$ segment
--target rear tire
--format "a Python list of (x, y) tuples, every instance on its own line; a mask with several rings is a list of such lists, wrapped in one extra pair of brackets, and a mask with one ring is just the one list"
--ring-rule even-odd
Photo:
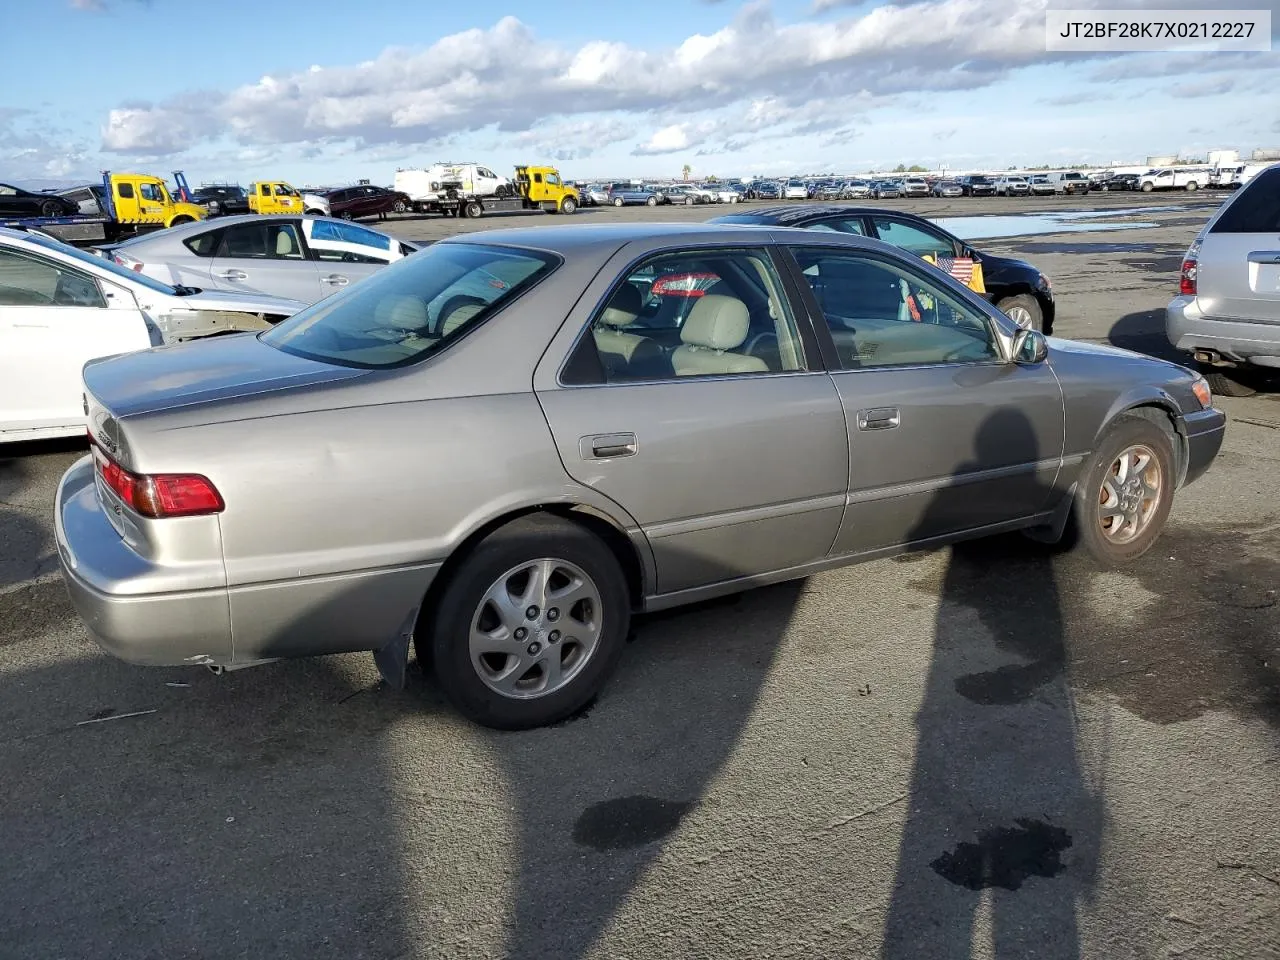
[(1172, 434), (1150, 418), (1129, 414), (1118, 417), (1102, 440), (1078, 487), (1074, 506), (1075, 536), (1101, 566), (1114, 567), (1137, 559), (1151, 549), (1162, 531), (1172, 505), (1176, 480), (1174, 448)]
[(1207, 367), (1201, 366), (1200, 371), (1208, 383), (1213, 394), (1227, 397), (1240, 398), (1253, 396), (1257, 392), (1257, 388), (1248, 381), (1247, 376), (1242, 376), (1238, 370)]
[(1199, 186), (1197, 181), (1193, 180), (1188, 182), (1185, 188), (1187, 192), (1193, 192), (1198, 189)]
[(398, 214), (403, 214), (408, 212), (408, 206), (403, 200), (398, 200), (393, 203), (392, 211)]
[[(577, 524), (555, 517), (534, 514), (503, 526), (481, 541), (452, 574), (428, 624), (429, 636), (414, 636), (419, 662), (432, 664), (444, 695), (469, 720), (495, 729), (516, 730), (533, 728), (561, 721), (588, 705), (598, 694), (618, 664), (629, 628), (630, 604), (625, 576), (612, 552), (602, 541)], [(572, 588), (582, 599), (565, 598), (564, 609), (553, 605)], [(552, 589), (542, 590), (539, 574)], [(495, 597), (515, 603), (493, 603)], [(553, 687), (553, 675), (563, 679)]]
[(50, 218), (65, 216), (62, 205), (54, 201), (45, 201), (40, 205), (41, 217)]
[(483, 205), (478, 201), (472, 200), (463, 207), (465, 217), (474, 219), (483, 216), (484, 210)]

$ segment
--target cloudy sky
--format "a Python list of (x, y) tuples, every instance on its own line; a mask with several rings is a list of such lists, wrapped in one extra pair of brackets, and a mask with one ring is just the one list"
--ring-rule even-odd
[[(1280, 147), (1280, 53), (1046, 54), (1043, 0), (932, 0), (880, 3), (851, 0), (658, 0), (645, 4), (532, 4), (508, 6), (374, 0), (332, 5), (293, 0), (4, 0), (7, 47), (0, 65), (0, 180), (86, 177), (105, 167), (163, 173), (184, 168), (192, 181), (272, 176), (308, 184), (366, 178), (389, 183), (396, 168), (445, 159), (477, 159), (502, 169), (520, 162), (556, 162), (568, 177), (677, 175), (687, 162), (699, 176), (869, 170), (903, 163), (956, 168), (1137, 161), (1152, 153), (1201, 154), (1214, 147)], [(1054, 7), (1256, 7), (1270, 10), (1280, 28), (1280, 1), (1054, 0)]]

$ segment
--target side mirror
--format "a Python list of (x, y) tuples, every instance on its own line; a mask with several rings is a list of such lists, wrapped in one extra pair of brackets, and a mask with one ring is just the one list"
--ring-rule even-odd
[(1048, 346), (1046, 337), (1040, 332), (1032, 329), (1020, 328), (1014, 336), (1013, 345), (1013, 359), (1015, 363), (1024, 364), (1034, 364), (1043, 362), (1048, 356)]

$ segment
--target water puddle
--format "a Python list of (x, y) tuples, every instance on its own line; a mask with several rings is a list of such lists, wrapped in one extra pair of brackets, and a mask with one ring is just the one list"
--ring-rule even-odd
[[(999, 215), (934, 218), (935, 223), (964, 240), (975, 240), (1036, 235), (1111, 231), (1156, 228), (1158, 223), (1147, 221), (1106, 222), (1106, 218), (1126, 215), (1136, 211), (1113, 211), (1099, 212), (1084, 211), (1076, 212), (1017, 215)], [(1150, 213), (1160, 208), (1148, 208), (1137, 212)]]

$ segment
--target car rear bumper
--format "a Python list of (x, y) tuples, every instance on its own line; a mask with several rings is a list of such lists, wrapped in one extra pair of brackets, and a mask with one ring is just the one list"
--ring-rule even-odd
[(1183, 485), (1189, 484), (1200, 478), (1208, 469), (1218, 454), (1225, 438), (1226, 414), (1215, 408), (1184, 416), (1187, 435), (1187, 469), (1183, 481)]
[(1255, 364), (1268, 367), (1280, 367), (1280, 324), (1260, 323), (1237, 319), (1218, 319), (1205, 316), (1199, 307), (1197, 298), (1190, 296), (1178, 296), (1166, 307), (1166, 331), (1169, 342), (1179, 349), (1194, 353), (1197, 349), (1213, 351), (1228, 360)]
[(150, 665), (230, 662), (233, 648), (226, 589), (177, 591), (150, 586), (154, 581), (171, 580), (173, 571), (151, 563), (130, 548), (109, 521), (97, 497), (91, 456), (76, 462), (61, 479), (55, 503), (55, 536), (63, 575), (72, 602), (92, 638), (108, 653), (131, 662)]
[(380, 648), (410, 628), (426, 591), (442, 564), (432, 562), (193, 590), (174, 590), (182, 570), (149, 561), (125, 543), (108, 518), (96, 492), (92, 458), (86, 457), (69, 468), (59, 486), (55, 507), (55, 532), (62, 571), (74, 606), (91, 636), (108, 654), (143, 665), (234, 664), (281, 657), (300, 657)]

